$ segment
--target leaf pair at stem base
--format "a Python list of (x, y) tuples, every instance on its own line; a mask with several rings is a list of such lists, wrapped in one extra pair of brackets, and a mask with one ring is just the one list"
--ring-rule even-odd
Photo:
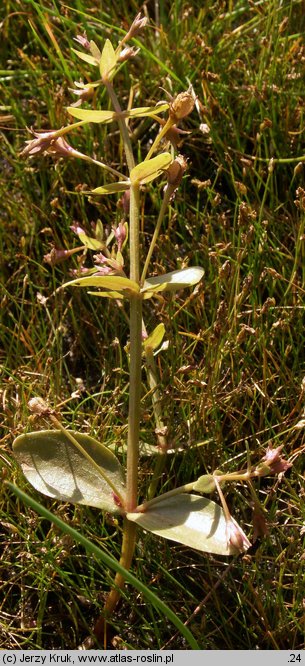
[[(124, 472), (117, 457), (105, 446), (90, 436), (80, 433), (45, 430), (21, 435), (14, 441), (14, 453), (27, 479), (35, 489), (50, 497), (64, 501), (96, 507), (115, 514), (126, 514), (124, 507), (126, 496)], [(223, 555), (233, 555), (236, 551), (228, 544), (226, 532), (226, 521), (222, 509), (211, 500), (196, 495), (181, 493), (158, 501), (144, 512), (128, 512), (126, 518), (144, 529), (155, 534), (201, 551)], [(73, 438), (80, 445), (78, 449), (73, 443)]]

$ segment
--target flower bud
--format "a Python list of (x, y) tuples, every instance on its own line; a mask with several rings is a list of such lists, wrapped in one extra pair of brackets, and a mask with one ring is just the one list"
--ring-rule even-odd
[(172, 102), (170, 106), (169, 115), (173, 119), (175, 123), (187, 116), (191, 113), (194, 107), (195, 102), (192, 96), (189, 92), (185, 91), (177, 95)]
[(147, 17), (142, 17), (141, 13), (142, 12), (138, 13), (129, 29), (129, 30), (123, 40), (124, 44), (125, 43), (137, 35), (146, 25), (148, 21)]
[(126, 223), (120, 222), (117, 228), (113, 228), (114, 234), (117, 242), (118, 250), (121, 251), (125, 241), (127, 237), (127, 227)]
[(43, 256), (43, 261), (50, 264), (51, 266), (55, 266), (55, 265), (64, 261), (77, 252), (83, 249), (83, 246), (74, 248), (67, 250), (60, 248), (52, 247), (49, 253)]

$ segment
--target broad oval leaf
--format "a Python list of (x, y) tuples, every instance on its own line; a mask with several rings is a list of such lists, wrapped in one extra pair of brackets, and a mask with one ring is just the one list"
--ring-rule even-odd
[(161, 343), (163, 339), (165, 332), (165, 327), (163, 323), (159, 323), (156, 327), (152, 332), (143, 342), (144, 351), (148, 349), (155, 350)]
[(121, 181), (103, 186), (98, 187), (92, 190), (90, 193), (91, 194), (101, 195), (108, 194), (116, 193), (128, 190), (130, 188), (130, 184), (129, 180), (124, 180), (126, 181)]
[(172, 156), (168, 153), (162, 153), (149, 160), (142, 162), (133, 168), (130, 173), (130, 180), (132, 184), (143, 184), (151, 181), (158, 176), (169, 166), (172, 161)]
[[(120, 511), (119, 505), (115, 502), (112, 488), (99, 473), (94, 464), (81, 453), (62, 431), (53, 431), (48, 430), (19, 435), (13, 443), (14, 454), (28, 481), (33, 485), (35, 489), (50, 497), (69, 502), (97, 507), (115, 513)], [(106, 447), (90, 436), (80, 433), (70, 432), (110, 480), (119, 495), (125, 499), (124, 472), (116, 456)]]
[(176, 291), (183, 288), (193, 286), (201, 280), (204, 274), (204, 269), (200, 267), (191, 267), (171, 272), (162, 275), (146, 279), (141, 291), (144, 295), (144, 298), (149, 298), (155, 293), (163, 291)]
[(63, 287), (71, 286), (88, 287), (98, 287), (112, 291), (116, 291), (127, 290), (133, 293), (139, 293), (139, 288), (138, 284), (134, 281), (124, 277), (113, 275), (100, 276), (98, 275), (90, 275), (92, 276), (82, 277), (78, 278), (64, 284)]
[(128, 513), (126, 517), (146, 530), (162, 537), (185, 545), (200, 551), (223, 555), (231, 555), (236, 553), (235, 549), (229, 545), (227, 540), (225, 516), (221, 507), (209, 499), (183, 493), (159, 502), (154, 505), (144, 513)]
[(100, 61), (99, 65), (100, 73), (102, 78), (109, 78), (109, 74), (114, 70), (117, 60), (117, 57), (113, 47), (109, 39), (106, 39), (102, 52)]

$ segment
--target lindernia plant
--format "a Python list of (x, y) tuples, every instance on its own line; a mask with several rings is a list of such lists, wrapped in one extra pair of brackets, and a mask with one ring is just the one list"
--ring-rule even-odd
[[(101, 223), (97, 223), (94, 236), (90, 236), (79, 226), (72, 227), (82, 245), (69, 250), (55, 248), (44, 258), (53, 265), (77, 252), (93, 252), (93, 268), (81, 267), (73, 279), (65, 284), (65, 288), (84, 288), (95, 298), (110, 298), (116, 308), (122, 301), (129, 305), (129, 408), (125, 471), (113, 450), (90, 436), (67, 429), (63, 426), (57, 413), (40, 398), (32, 398), (29, 403), (30, 410), (55, 428), (21, 434), (14, 442), (14, 453), (28, 481), (40, 492), (58, 500), (92, 506), (123, 517), (121, 563), (126, 570), (130, 568), (136, 544), (137, 527), (203, 552), (228, 556), (244, 552), (251, 546), (248, 538), (229, 511), (222, 490), (224, 483), (240, 481), (248, 485), (262, 534), (266, 531), (266, 522), (252, 483), (254, 478), (284, 471), (291, 465), (281, 457), (281, 448), (269, 449), (260, 464), (229, 473), (217, 471), (210, 475), (203, 475), (192, 482), (160, 495), (156, 491), (170, 450), (162, 416), (158, 372), (154, 354), (163, 342), (165, 326), (159, 323), (152, 332), (147, 332), (144, 320), (146, 299), (158, 298), (164, 294), (195, 286), (202, 280), (204, 272), (200, 266), (189, 267), (150, 277), (149, 266), (166, 212), (186, 170), (186, 160), (180, 155), (175, 155), (175, 137), (181, 130), (178, 122), (192, 113), (195, 101), (191, 90), (180, 93), (169, 101), (150, 106), (125, 110), (121, 108), (113, 83), (118, 69), (139, 51), (127, 45), (145, 26), (147, 20), (139, 14), (115, 49), (108, 38), (101, 49), (82, 35), (76, 39), (85, 50), (74, 52), (98, 72), (96, 80), (87, 84), (77, 84), (78, 102), (66, 110), (77, 121), (60, 129), (36, 132), (22, 152), (22, 156), (32, 156), (38, 153), (50, 153), (56, 157), (81, 159), (94, 164), (108, 173), (109, 183), (98, 186), (89, 193), (92, 197), (120, 194), (124, 217), (105, 239)], [(127, 175), (109, 165), (74, 149), (64, 137), (73, 130), (89, 123), (118, 124), (125, 153)], [(159, 179), (163, 193), (162, 203), (147, 256), (143, 260), (140, 241), (139, 216), (142, 189)], [(144, 366), (151, 393), (157, 440), (155, 446), (141, 452), (139, 444), (140, 421), (141, 375)], [(161, 126), (144, 160), (136, 164), (129, 128), (130, 120), (148, 116)], [(109, 618), (117, 605), (124, 582), (123, 575), (117, 574), (106, 601), (102, 615), (95, 628), (96, 638), (101, 638), (105, 619)], [(152, 456), (153, 466), (147, 497), (139, 503), (139, 462), (141, 454)], [(101, 85), (108, 94), (113, 110), (93, 110), (81, 107), (81, 103), (95, 97)], [(173, 143), (170, 153), (159, 149), (164, 137)], [(220, 505), (201, 495), (218, 492)], [(128, 275), (125, 266), (129, 263)]]

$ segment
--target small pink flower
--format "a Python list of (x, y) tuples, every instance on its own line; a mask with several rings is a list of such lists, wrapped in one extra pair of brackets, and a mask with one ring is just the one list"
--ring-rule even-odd
[(26, 141), (26, 146), (20, 154), (22, 156), (26, 156), (44, 152), (49, 148), (51, 143), (57, 139), (59, 135), (57, 130), (45, 130), (47, 131), (38, 132), (32, 131), (32, 133), (35, 137), (35, 139), (29, 140)]
[(76, 223), (72, 225), (71, 224), (70, 228), (76, 235), (85, 234), (84, 228), (83, 230), (81, 227), (77, 224), (79, 223)]
[(120, 207), (123, 209), (124, 213), (126, 216), (129, 214), (130, 198), (130, 191), (128, 188), (122, 195), (118, 203), (119, 207)]
[(115, 259), (109, 258), (105, 256), (101, 253), (94, 255), (95, 268), (97, 269), (97, 273), (94, 275), (114, 275), (125, 276), (122, 265)]
[(274, 449), (270, 445), (263, 459), (263, 460), (269, 469), (270, 473), (276, 474), (287, 471), (292, 465), (290, 462), (282, 458), (281, 453), (283, 446), (280, 446)]
[(36, 137), (34, 139), (26, 141), (26, 145), (20, 155), (26, 157), (41, 153), (49, 153), (55, 156), (68, 158), (75, 157), (83, 159), (87, 159), (87, 157), (75, 149), (61, 136), (62, 130), (45, 130), (47, 131), (39, 132), (33, 131), (32, 134)]
[(74, 38), (72, 39), (77, 42), (84, 48), (88, 50), (90, 50), (90, 43), (88, 39), (87, 38), (86, 32), (85, 31), (83, 35), (78, 35)]
[(113, 228), (115, 237), (117, 242), (118, 250), (121, 251), (127, 236), (126, 225), (122, 222), (120, 222), (118, 226), (119, 227)]
[(140, 49), (136, 49), (135, 47), (125, 47), (120, 53), (118, 58), (118, 62), (121, 63), (126, 61), (133, 57), (134, 57), (139, 53)]
[(232, 546), (237, 552), (246, 552), (251, 545), (251, 544), (247, 537), (243, 531), (232, 516), (226, 520), (226, 532), (227, 540), (228, 544)]

